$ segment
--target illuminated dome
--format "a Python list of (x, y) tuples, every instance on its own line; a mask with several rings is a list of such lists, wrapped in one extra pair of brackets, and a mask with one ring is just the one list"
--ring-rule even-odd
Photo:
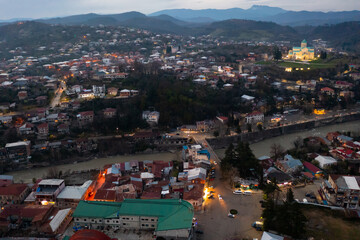
[(95, 230), (83, 229), (85, 230), (80, 230), (75, 233), (70, 239), (71, 240), (110, 240), (112, 239), (105, 234), (99, 231)]

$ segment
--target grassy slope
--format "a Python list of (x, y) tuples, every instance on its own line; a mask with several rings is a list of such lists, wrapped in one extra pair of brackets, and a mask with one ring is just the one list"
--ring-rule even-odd
[(308, 220), (307, 227), (307, 236), (309, 237), (311, 236), (315, 238), (315, 240), (319, 239), (336, 240), (341, 239), (354, 240), (359, 239), (360, 233), (360, 225), (358, 221), (352, 221), (344, 220), (341, 213), (323, 209), (314, 208), (310, 208), (303, 211)]

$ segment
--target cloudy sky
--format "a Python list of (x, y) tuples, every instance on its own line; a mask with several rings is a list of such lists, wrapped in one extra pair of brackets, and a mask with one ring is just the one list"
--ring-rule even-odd
[(264, 5), (280, 7), (289, 10), (333, 11), (354, 10), (360, 10), (360, 0), (271, 0), (0, 0), (0, 19), (23, 18), (37, 18), (63, 16), (85, 13), (120, 13), (130, 11), (138, 11), (147, 14), (164, 9), (185, 8), (197, 9), (212, 8), (222, 9), (235, 7), (248, 8), (255, 4), (260, 5)]

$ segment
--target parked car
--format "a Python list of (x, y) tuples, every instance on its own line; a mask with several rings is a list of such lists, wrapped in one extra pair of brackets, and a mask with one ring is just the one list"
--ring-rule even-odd
[(203, 231), (198, 229), (198, 230), (195, 231), (195, 233), (199, 234), (203, 234), (204, 232)]
[(257, 221), (256, 221), (250, 225), (256, 229), (256, 230), (261, 231), (263, 227), (263, 222)]
[(250, 191), (244, 191), (244, 193), (243, 194), (247, 196), (251, 196), (252, 194), (252, 192)]
[(218, 195), (219, 200), (223, 200), (222, 196), (219, 194)]
[(235, 215), (230, 213), (227, 215), (227, 216), (231, 218), (235, 218)]
[(240, 190), (236, 190), (232, 192), (234, 193), (232, 194), (235, 194), (240, 195), (244, 193)]

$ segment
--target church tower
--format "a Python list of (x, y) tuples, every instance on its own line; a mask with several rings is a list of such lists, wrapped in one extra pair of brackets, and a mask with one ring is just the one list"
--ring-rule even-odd
[(302, 48), (307, 48), (307, 41), (304, 39), (301, 43), (301, 48), (304, 49)]

